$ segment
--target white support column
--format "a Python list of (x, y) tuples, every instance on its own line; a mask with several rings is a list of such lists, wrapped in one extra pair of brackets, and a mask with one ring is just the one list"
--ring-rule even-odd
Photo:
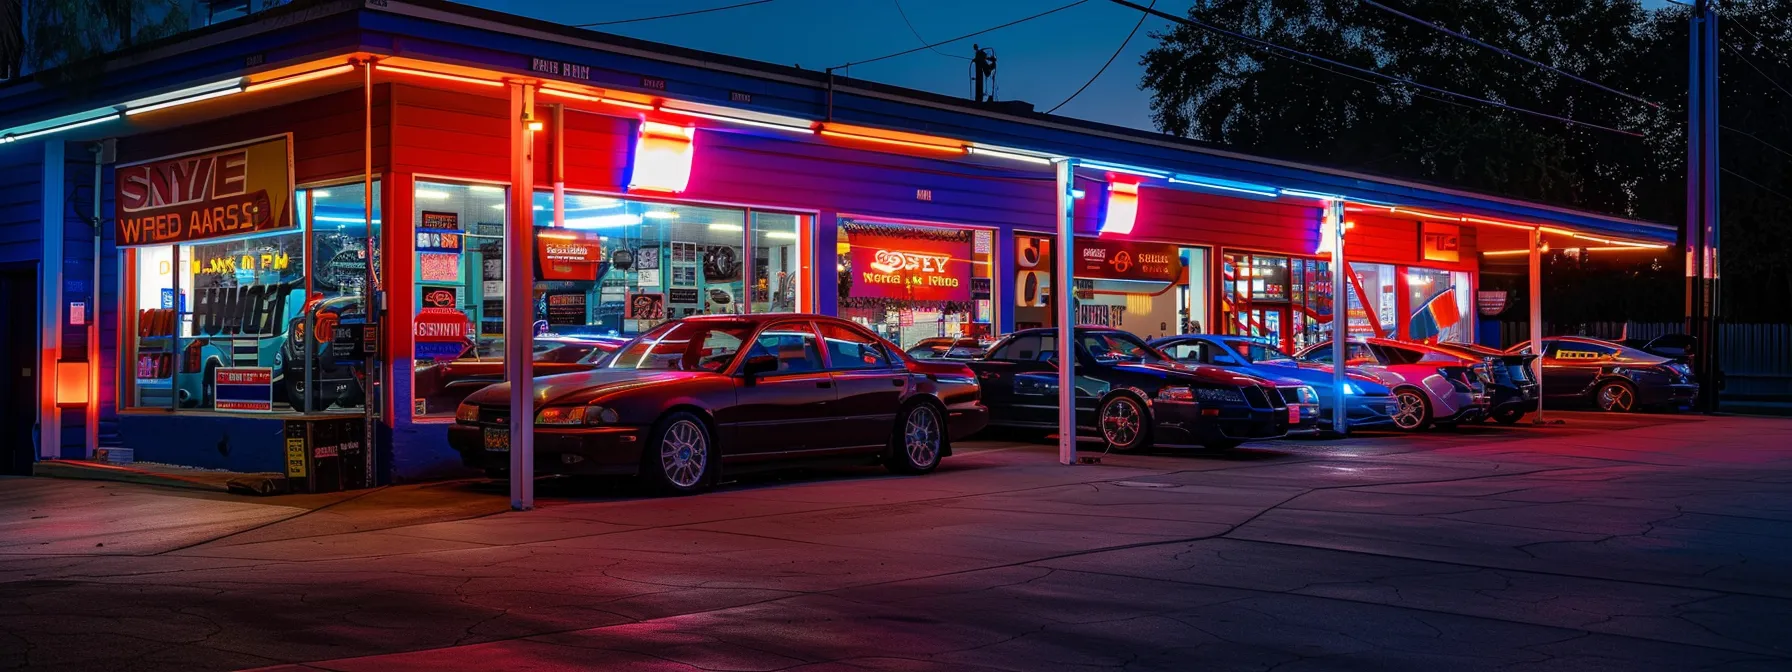
[(1529, 299), (1529, 335), (1533, 353), (1537, 356), (1532, 363), (1533, 375), (1538, 386), (1538, 400), (1533, 422), (1539, 424), (1544, 423), (1543, 397), (1542, 390), (1543, 380), (1542, 307), (1541, 274), (1542, 232), (1541, 228), (1533, 228), (1530, 233), (1528, 253)]
[(510, 489), (512, 510), (524, 511), (534, 509), (534, 479), (533, 420), (535, 416), (532, 363), (534, 319), (533, 284), (533, 205), (534, 147), (532, 125), (537, 122), (534, 112), (535, 83), (530, 82), (510, 82), (511, 150), (511, 192), (504, 240), (505, 286), (503, 309), (506, 378), (510, 383)]
[(1340, 199), (1326, 202), (1325, 217), (1329, 226), (1330, 245), (1332, 249), (1331, 269), (1332, 273), (1333, 353), (1333, 431), (1340, 435), (1348, 434), (1346, 387), (1348, 383), (1346, 361), (1348, 329), (1348, 300), (1350, 295), (1349, 276), (1346, 258), (1345, 205)]
[(1074, 160), (1066, 159), (1057, 162), (1056, 173), (1058, 208), (1059, 249), (1056, 257), (1058, 266), (1057, 323), (1058, 402), (1059, 460), (1061, 464), (1070, 465), (1076, 464), (1077, 460), (1073, 342), (1075, 321), (1074, 242)]
[(39, 348), (39, 439), (38, 454), (41, 460), (60, 458), (61, 430), (61, 412), (56, 403), (57, 365), (62, 353), (63, 295), (65, 268), (65, 145), (61, 140), (51, 139), (44, 142), (42, 170), (42, 216), (41, 227), (42, 255), (39, 267)]

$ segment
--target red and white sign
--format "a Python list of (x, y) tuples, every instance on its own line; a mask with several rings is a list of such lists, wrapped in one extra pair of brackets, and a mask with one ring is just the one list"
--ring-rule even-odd
[(543, 280), (569, 280), (596, 281), (598, 265), (606, 259), (601, 241), (597, 236), (579, 232), (563, 231), (538, 233), (537, 244), (539, 274)]
[(221, 367), (214, 370), (214, 410), (225, 411), (268, 412), (273, 411), (272, 392), (272, 367)]
[(120, 166), (115, 173), (117, 210), (116, 237), (119, 246), (162, 244), (234, 236), (291, 228), (295, 224), (292, 209), (292, 161), (288, 136), (283, 136)]
[(970, 240), (945, 240), (916, 237), (911, 238), (854, 232), (851, 236), (852, 249), (850, 255), (853, 269), (850, 296), (858, 297), (929, 301), (967, 301), (971, 299), (970, 281), (972, 273)]
[(419, 342), (465, 342), (469, 327), (467, 315), (457, 310), (445, 308), (424, 308), (419, 310), (415, 320), (415, 340)]

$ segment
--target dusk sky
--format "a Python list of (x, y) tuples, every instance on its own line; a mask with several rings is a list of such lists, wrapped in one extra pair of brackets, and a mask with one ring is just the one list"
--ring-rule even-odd
[[(921, 45), (899, 15), (896, 0), (776, 0), (763, 4), (701, 15), (594, 28), (627, 36), (815, 70), (890, 54)], [(973, 43), (994, 47), (999, 57), (998, 80), (1000, 99), (1028, 101), (1042, 111), (1060, 103), (1093, 75), (1140, 18), (1137, 11), (1103, 0), (1094, 0), (1058, 13), (939, 48), (947, 54), (970, 57)], [(1169, 22), (1150, 16), (1137, 35), (1101, 78), (1057, 113), (1111, 124), (1151, 129), (1147, 93), (1139, 89), (1140, 57), (1156, 43), (1148, 34), (1166, 29)], [(919, 35), (934, 43), (1064, 5), (1071, 0), (900, 0)], [(561, 0), (461, 0), (473, 5), (569, 24), (652, 16), (733, 4), (741, 0), (613, 0), (578, 4)], [(854, 77), (963, 97), (971, 95), (967, 61), (924, 51), (851, 69)], [(1158, 8), (1179, 14), (1186, 11), (1190, 0), (1159, 0)], [(1643, 0), (1646, 7), (1661, 7), (1665, 0)]]

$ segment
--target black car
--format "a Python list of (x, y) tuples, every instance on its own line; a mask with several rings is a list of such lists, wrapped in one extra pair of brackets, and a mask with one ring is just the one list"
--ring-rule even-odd
[[(1273, 382), (1212, 367), (1175, 362), (1131, 333), (1106, 328), (1077, 327), (1075, 332), (1077, 423), (1080, 434), (1100, 437), (1112, 450), (1125, 451), (1154, 446), (1201, 446), (1212, 449), (1228, 449), (1247, 441), (1285, 436), (1290, 428), (1290, 408)], [(1057, 329), (1044, 328), (1019, 331), (998, 342), (983, 359), (966, 362), (977, 375), (992, 425), (1025, 428), (1056, 429), (1058, 408)]]
[[(722, 474), (819, 461), (882, 465), (901, 473), (927, 473), (951, 452), (951, 442), (982, 428), (987, 417), (974, 376), (962, 363), (918, 361), (851, 321), (818, 315), (775, 313), (692, 317), (661, 323), (618, 349), (597, 369), (535, 378), (534, 472), (540, 474), (595, 475), (614, 474), (638, 475), (668, 494), (692, 493), (712, 486)], [(458, 408), (447, 438), (466, 464), (496, 476), (509, 468), (510, 383), (501, 383), (470, 394)]]
[(1433, 345), (1439, 349), (1458, 354), (1469, 360), (1479, 360), (1482, 365), (1476, 369), (1486, 387), (1488, 398), (1488, 411), (1482, 418), (1490, 418), (1502, 424), (1515, 424), (1528, 413), (1536, 409), (1539, 390), (1531, 366), (1537, 356), (1526, 354), (1506, 354), (1489, 347), (1468, 343), (1440, 342)]
[[(1651, 408), (1675, 409), (1691, 404), (1697, 395), (1699, 386), (1687, 365), (1615, 343), (1582, 337), (1561, 336), (1543, 338), (1541, 389), (1546, 404), (1572, 406), (1589, 404), (1604, 411), (1627, 412)], [(1514, 354), (1529, 354), (1535, 352), (1528, 340), (1508, 350)]]
[(969, 360), (983, 355), (986, 350), (985, 344), (973, 338), (963, 337), (935, 337), (922, 339), (907, 349), (906, 354), (915, 359), (936, 359)]

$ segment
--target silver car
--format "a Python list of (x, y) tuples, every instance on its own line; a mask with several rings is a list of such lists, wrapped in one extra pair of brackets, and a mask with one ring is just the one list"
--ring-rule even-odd
[[(1393, 391), (1395, 402), (1391, 420), (1398, 429), (1418, 432), (1434, 425), (1447, 428), (1478, 419), (1487, 412), (1488, 400), (1483, 373), (1472, 366), (1465, 366), (1459, 356), (1423, 344), (1373, 338), (1351, 340), (1347, 345), (1347, 365), (1375, 376)], [(1325, 341), (1308, 347), (1295, 354), (1297, 361), (1331, 364), (1333, 351), (1330, 341)]]

